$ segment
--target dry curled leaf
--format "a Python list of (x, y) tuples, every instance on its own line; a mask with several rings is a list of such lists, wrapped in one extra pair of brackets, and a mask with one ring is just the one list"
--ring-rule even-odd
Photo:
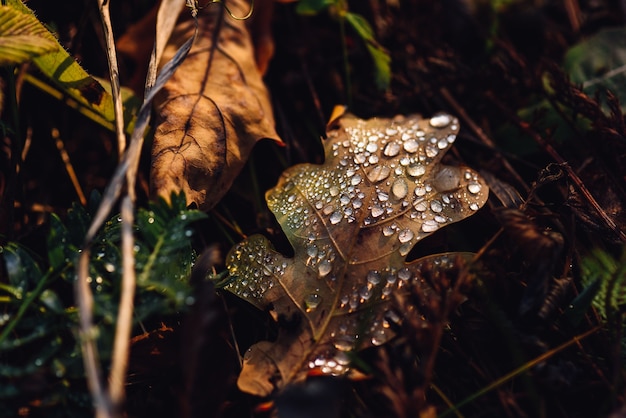
[(238, 384), (243, 391), (263, 396), (284, 384), (299, 380), (312, 368), (324, 373), (344, 373), (349, 365), (348, 351), (384, 343), (393, 335), (388, 326), (397, 316), (390, 307), (391, 293), (406, 291), (410, 283), (424, 283), (424, 297), (439, 297), (421, 273), (427, 269), (458, 269), (456, 254), (435, 255), (406, 264), (405, 258), (415, 243), (442, 227), (472, 215), (487, 201), (488, 187), (476, 172), (468, 168), (442, 165), (438, 162), (455, 140), (459, 128), (457, 118), (440, 113), (429, 120), (417, 116), (362, 120), (349, 115), (339, 119), (325, 141), (326, 160), (323, 165), (301, 164), (285, 170), (276, 187), (267, 192), (267, 201), (295, 251), (294, 258), (287, 258), (274, 250), (266, 238), (256, 235), (233, 248), (227, 258), (230, 281), (226, 288), (261, 309), (271, 309), (275, 315), (292, 325), (281, 330), (276, 342), (260, 341), (246, 353)]
[[(245, 22), (232, 18), (221, 3), (210, 3), (198, 12), (199, 35), (188, 56), (165, 86), (155, 102), (157, 112), (156, 127), (152, 152), (151, 186), (154, 194), (168, 197), (172, 191), (184, 190), (189, 203), (195, 203), (204, 211), (214, 206), (228, 189), (243, 166), (254, 144), (262, 138), (271, 138), (280, 141), (275, 131), (270, 99), (256, 64), (254, 50)], [(180, 44), (191, 37), (194, 30), (194, 22), (188, 10), (183, 11), (162, 58), (164, 64), (172, 57)], [(226, 3), (233, 16), (243, 17), (248, 13), (250, 4), (242, 0), (233, 0)]]

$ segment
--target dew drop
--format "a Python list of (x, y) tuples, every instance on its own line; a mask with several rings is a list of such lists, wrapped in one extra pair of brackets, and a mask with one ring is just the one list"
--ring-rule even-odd
[(390, 175), (391, 169), (387, 166), (383, 166), (377, 165), (372, 168), (367, 174), (368, 179), (373, 183), (376, 183), (384, 180)]
[(287, 199), (287, 200), (289, 203), (293, 203), (296, 199), (296, 196), (294, 195), (289, 195)]
[(343, 352), (352, 350), (354, 347), (355, 343), (355, 339), (353, 336), (347, 335), (343, 335), (341, 336), (336, 338), (333, 342), (334, 347), (338, 350)]
[(383, 154), (388, 157), (394, 157), (398, 155), (400, 151), (400, 146), (401, 145), (396, 142), (389, 142), (385, 147), (383, 151)]
[(368, 272), (367, 277), (367, 281), (373, 285), (375, 285), (379, 284), (381, 280), (381, 276), (379, 272), (374, 270), (372, 270)]
[(339, 188), (335, 186), (331, 186), (329, 190), (330, 195), (334, 197), (338, 195), (339, 193)]
[(389, 195), (385, 192), (379, 191), (377, 194), (378, 200), (382, 202), (385, 202), (389, 200)]
[(339, 200), (342, 205), (348, 205), (346, 204), (350, 203), (350, 197), (346, 194), (342, 194)]
[(369, 159), (368, 157), (368, 162), (373, 165), (378, 163), (379, 159), (377, 155), (370, 155)]
[(405, 180), (401, 178), (398, 178), (393, 184), (391, 188), (391, 192), (394, 198), (397, 199), (403, 199), (408, 193), (408, 186)]
[(401, 243), (405, 243), (410, 241), (414, 238), (414, 233), (409, 229), (405, 229), (400, 231), (398, 235), (398, 239)]
[(350, 183), (354, 186), (358, 185), (361, 181), (362, 180), (361, 176), (357, 174), (352, 177)]
[(436, 189), (441, 192), (446, 191), (457, 189), (459, 185), (460, 179), (460, 173), (458, 167), (444, 167), (436, 174), (433, 183)]
[(397, 276), (393, 272), (389, 272), (386, 276), (386, 282), (389, 284), (394, 284), (397, 280)]
[(446, 138), (441, 138), (437, 143), (437, 147), (442, 150), (446, 148), (449, 144)]
[(431, 219), (430, 220), (426, 220), (422, 225), (422, 230), (425, 232), (433, 232), (439, 229), (439, 224), (435, 221)]
[(335, 353), (334, 359), (337, 363), (338, 365), (342, 366), (346, 366), (350, 364), (351, 360), (350, 361), (350, 356), (345, 353), (340, 351), (336, 355)]
[(378, 217), (384, 214), (385, 211), (384, 210), (381, 206), (377, 205), (374, 205), (371, 209), (371, 215), (374, 217)]
[[(366, 147), (366, 151), (373, 153), (377, 151), (378, 150), (378, 146), (376, 142), (369, 142)], [(373, 137), (376, 139), (377, 139), (377, 137)], [(370, 139), (371, 141), (371, 138)]]
[(402, 256), (406, 256), (410, 251), (412, 247), (412, 243), (410, 242), (409, 242), (402, 244), (399, 248), (399, 254)]
[(433, 200), (432, 202), (431, 200), (430, 206), (431, 210), (436, 213), (440, 213), (443, 209), (443, 206), (441, 202), (437, 200)]
[(395, 229), (392, 226), (388, 225), (382, 229), (382, 232), (384, 236), (390, 236), (394, 234), (395, 233)]
[(410, 280), (412, 275), (408, 268), (407, 269), (406, 267), (399, 270), (397, 275), (399, 279), (403, 281), (407, 281)]
[(393, 128), (386, 128), (385, 133), (390, 136), (395, 135), (398, 133), (397, 129)]
[(414, 153), (418, 150), (419, 146), (418, 142), (414, 139), (411, 139), (403, 143), (403, 149), (409, 153)]
[(427, 157), (431, 158), (435, 157), (438, 153), (439, 150), (435, 147), (430, 145), (427, 145), (425, 148), (425, 153)]
[(426, 188), (423, 186), (417, 186), (414, 191), (414, 192), (416, 196), (421, 197), (425, 195), (426, 193)]
[(469, 207), (471, 210), (476, 211), (480, 208), (479, 207), (477, 203), (474, 202), (470, 204)]
[(308, 256), (313, 258), (317, 257), (318, 253), (318, 249), (316, 245), (312, 244), (307, 246), (306, 251)]
[(377, 346), (379, 346), (383, 344), (387, 341), (386, 333), (384, 329), (377, 329), (373, 334), (371, 337), (371, 341), (372, 345)]
[(316, 309), (319, 305), (321, 301), (321, 297), (316, 293), (310, 293), (305, 299), (305, 305), (307, 309), (308, 310), (312, 310)]
[(352, 202), (352, 206), (356, 209), (360, 208), (362, 205), (362, 201), (358, 199), (356, 199)]
[(407, 174), (414, 177), (418, 177), (424, 175), (426, 171), (426, 169), (423, 165), (419, 164), (414, 164), (407, 167)]
[(469, 184), (468, 184), (467, 188), (470, 193), (475, 194), (479, 193), (481, 191), (482, 187), (480, 183), (473, 182)]
[(332, 225), (339, 223), (342, 220), (343, 216), (341, 212), (336, 211), (331, 214), (329, 220)]
[(367, 286), (362, 286), (359, 290), (359, 295), (362, 299), (366, 301), (370, 299), (372, 295), (371, 289)]
[(330, 273), (331, 269), (331, 265), (330, 261), (326, 260), (324, 260), (319, 263), (318, 267), (318, 271), (319, 277), (324, 277)]
[(432, 117), (429, 122), (430, 126), (437, 128), (443, 128), (449, 125), (452, 121), (450, 116), (446, 114), (439, 114)]

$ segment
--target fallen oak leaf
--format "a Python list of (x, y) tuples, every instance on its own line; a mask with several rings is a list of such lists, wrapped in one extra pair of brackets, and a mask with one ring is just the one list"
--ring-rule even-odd
[(455, 140), (459, 128), (457, 119), (443, 113), (426, 120), (418, 116), (363, 120), (348, 115), (337, 120), (324, 143), (326, 160), (323, 165), (301, 164), (285, 170), (276, 187), (267, 192), (266, 199), (294, 249), (294, 257), (290, 259), (275, 251), (267, 239), (259, 235), (252, 236), (232, 249), (226, 260), (230, 279), (225, 288), (260, 309), (270, 309), (275, 317), (287, 319), (294, 326), (280, 330), (276, 342), (261, 341), (251, 347), (246, 354), (238, 383), (240, 390), (264, 397), (285, 384), (300, 380), (312, 369), (331, 374), (346, 372), (349, 362), (347, 352), (385, 343), (393, 334), (389, 327), (398, 315), (391, 309), (390, 294), (407, 290), (409, 284), (422, 283), (424, 298), (438, 298), (440, 294), (425, 279), (424, 271), (458, 271), (458, 260), (468, 260), (472, 255), (451, 253), (431, 256), (409, 263), (404, 260), (415, 243), (442, 227), (470, 216), (483, 206), (488, 196), (488, 186), (476, 172), (468, 168), (441, 165), (439, 161)]
[[(157, 111), (156, 128), (152, 150), (151, 187), (154, 195), (169, 196), (172, 191), (184, 190), (189, 203), (195, 203), (201, 210), (207, 210), (214, 206), (226, 192), (241, 169), (256, 142), (266, 137), (281, 142), (275, 131), (270, 99), (256, 64), (253, 46), (245, 22), (229, 17), (223, 5), (211, 3), (198, 12), (198, 37), (188, 56), (165, 86), (155, 101)], [(190, 37), (194, 30), (194, 21), (189, 12), (183, 12), (161, 60), (166, 63), (175, 53), (181, 43)], [(241, 0), (228, 1), (228, 11), (235, 16), (245, 16), (249, 10), (249, 4)]]

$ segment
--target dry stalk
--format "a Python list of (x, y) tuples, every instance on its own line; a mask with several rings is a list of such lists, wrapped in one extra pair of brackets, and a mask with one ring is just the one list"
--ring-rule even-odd
[[(103, 195), (102, 201), (86, 234), (78, 264), (77, 281), (75, 290), (80, 319), (80, 341), (89, 389), (94, 400), (97, 418), (112, 418), (120, 415), (120, 408), (124, 398), (124, 389), (131, 332), (135, 281), (132, 228), (134, 216), (134, 190), (136, 173), (145, 132), (150, 120), (151, 103), (156, 93), (166, 82), (186, 56), (195, 38), (196, 33), (182, 46), (174, 58), (164, 66), (158, 77), (156, 75), (159, 61), (179, 11), (184, 4), (184, 0), (163, 0), (160, 7), (157, 23), (157, 37), (151, 58), (147, 81), (144, 102), (138, 113), (135, 128), (132, 134), (129, 146), (125, 149), (123, 118), (116, 57), (107, 0), (99, 0), (100, 9), (106, 38), (116, 119), (116, 131), (120, 148), (120, 161)], [(102, 379), (93, 321), (93, 296), (88, 282), (90, 247), (100, 227), (105, 221), (122, 192), (125, 178), (128, 194), (122, 201), (122, 242), (123, 264), (122, 292), (115, 337), (110, 378), (110, 386), (108, 392)]]

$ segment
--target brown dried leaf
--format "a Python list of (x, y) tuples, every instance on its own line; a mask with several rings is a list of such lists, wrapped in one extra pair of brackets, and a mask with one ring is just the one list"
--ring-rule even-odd
[(285, 170), (276, 187), (266, 194), (268, 204), (294, 248), (295, 256), (289, 259), (274, 250), (266, 238), (257, 234), (235, 247), (226, 258), (231, 281), (225, 288), (261, 309), (271, 308), (277, 316), (295, 325), (289, 329), (282, 329), (276, 342), (263, 341), (256, 344), (246, 354), (238, 385), (244, 391), (263, 396), (271, 393), (275, 388), (300, 379), (312, 368), (325, 373), (344, 373), (348, 367), (349, 357), (345, 352), (383, 343), (393, 336), (388, 323), (399, 316), (391, 309), (389, 296), (396, 292), (404, 292), (412, 282), (424, 285), (424, 298), (438, 298), (439, 294), (426, 279), (426, 271), (438, 270), (442, 272), (458, 268), (457, 259), (469, 257), (446, 254), (427, 257), (407, 264), (405, 258), (415, 243), (442, 227), (472, 215), (487, 201), (488, 189), (483, 179), (470, 168), (440, 165), (439, 161), (455, 140), (459, 129), (457, 118), (441, 114), (427, 120), (417, 116), (364, 120), (349, 116), (339, 119), (325, 141), (326, 160), (323, 165), (301, 164)]
[[(198, 15), (199, 35), (187, 58), (166, 85), (155, 102), (157, 111), (156, 128), (152, 150), (151, 188), (154, 194), (166, 197), (173, 191), (184, 191), (189, 203), (196, 203), (200, 209), (207, 210), (214, 206), (226, 192), (241, 169), (256, 142), (264, 137), (280, 141), (275, 131), (270, 99), (256, 64), (254, 51), (246, 23), (230, 17), (222, 5), (213, 3), (200, 10)], [(163, 56), (163, 64), (172, 58), (177, 49), (194, 32), (194, 22), (188, 11), (183, 11)], [(228, 7), (233, 16), (246, 16), (250, 4), (242, 0), (228, 1)]]

